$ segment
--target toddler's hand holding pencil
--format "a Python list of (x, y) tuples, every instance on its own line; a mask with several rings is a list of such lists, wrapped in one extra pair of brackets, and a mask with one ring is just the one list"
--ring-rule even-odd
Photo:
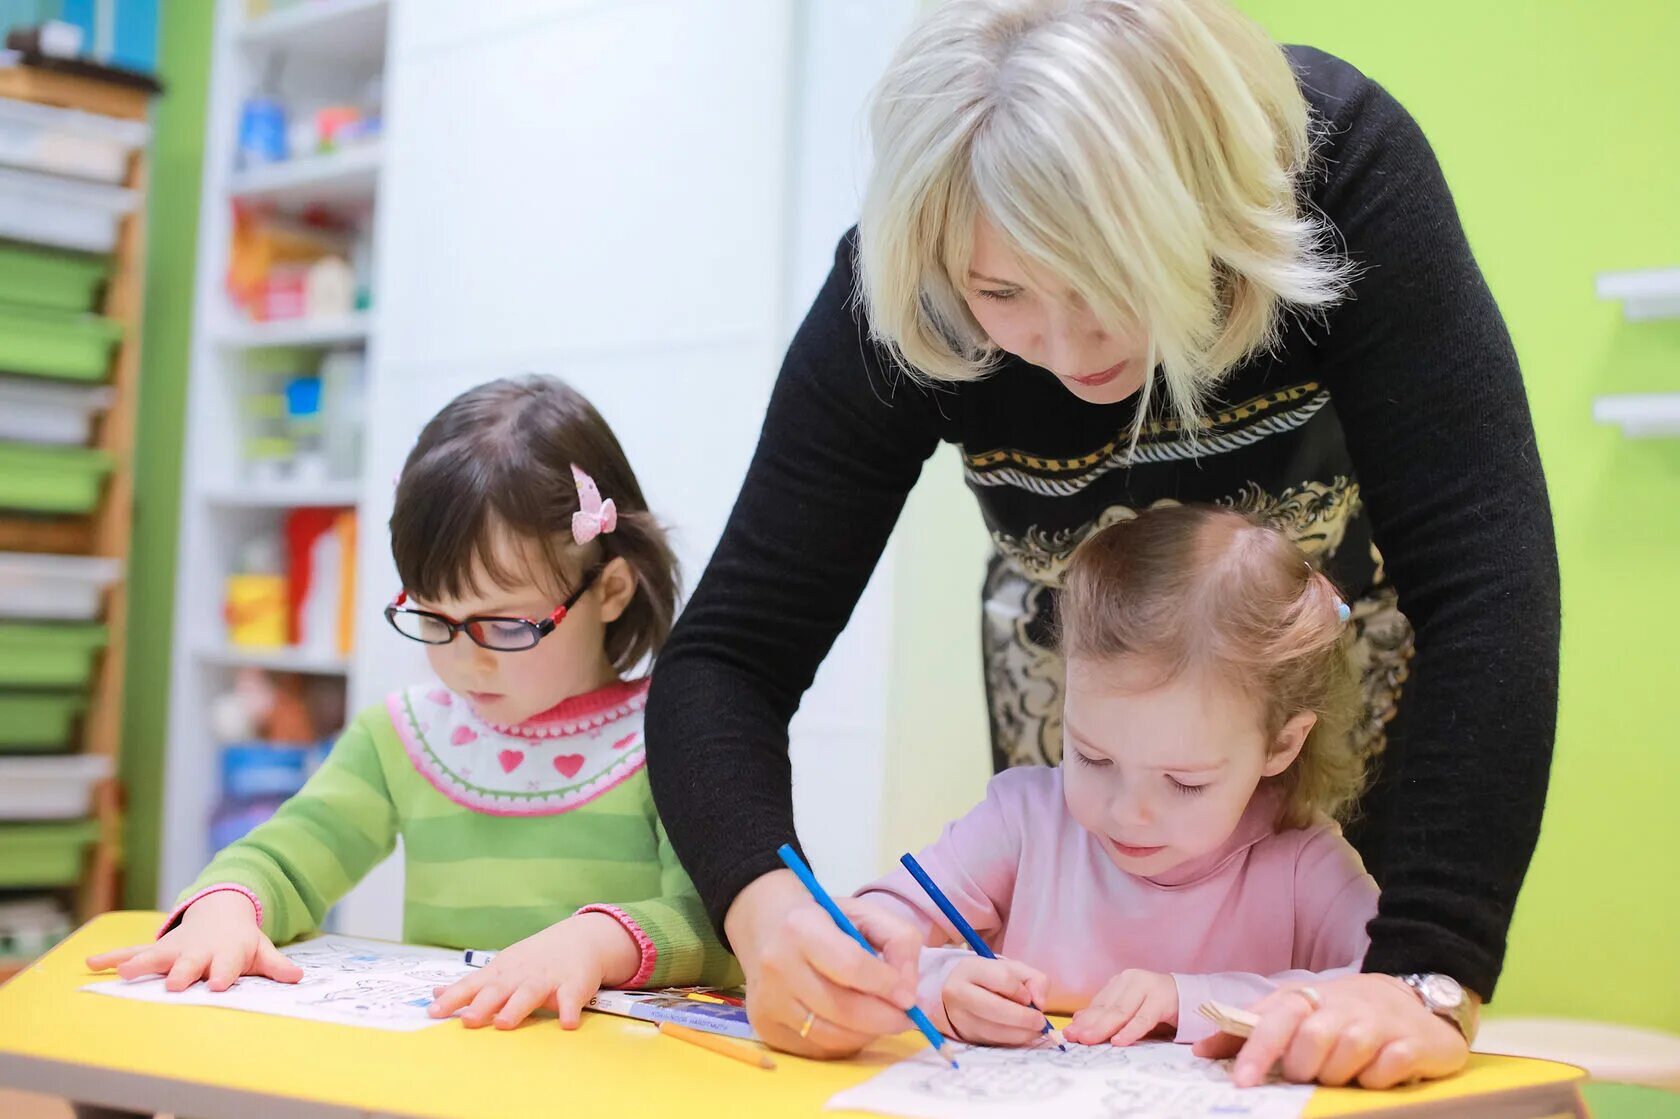
[(1042, 1038), (1046, 1018), (1036, 1007), (1044, 1006), (1048, 993), (1048, 980), (1045, 974), (1018, 961), (971, 956), (958, 962), (947, 975), (942, 991), (942, 1009), (950, 1032), (965, 1043), (1023, 1047), (1032, 1045)]
[(438, 988), (428, 1012), (432, 1017), (446, 1017), (460, 1011), (462, 1022), (471, 1029), (493, 1023), (498, 1029), (513, 1029), (540, 1007), (555, 1010), (564, 1029), (577, 1029), (583, 1009), (602, 986), (618, 986), (632, 979), (641, 966), (640, 948), (627, 930), (614, 918), (601, 912), (578, 914), (497, 952), (489, 964), (445, 988)]
[(303, 976), (302, 968), (280, 953), (258, 925), (253, 904), (242, 893), (226, 890), (204, 895), (186, 909), (178, 923), (154, 943), (123, 948), (87, 958), (87, 967), (95, 972), (115, 968), (121, 978), (131, 980), (154, 974), (166, 975), (166, 990), (179, 993), (203, 978), (211, 991), (226, 991), (243, 975), (258, 975), (283, 983), (297, 983)]

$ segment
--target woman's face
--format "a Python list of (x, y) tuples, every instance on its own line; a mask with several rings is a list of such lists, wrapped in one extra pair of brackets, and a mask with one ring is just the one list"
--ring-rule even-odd
[(1079, 399), (1094, 404), (1119, 403), (1142, 388), (1147, 371), (1144, 339), (1115, 335), (1100, 323), (1085, 301), (1059, 281), (1023, 261), (987, 219), (977, 215), (965, 300), (972, 314), (996, 346), (1050, 372)]

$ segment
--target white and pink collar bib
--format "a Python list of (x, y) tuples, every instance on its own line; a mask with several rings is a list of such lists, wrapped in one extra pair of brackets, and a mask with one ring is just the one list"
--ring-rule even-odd
[(487, 814), (520, 816), (558, 814), (588, 803), (641, 770), (645, 764), (643, 716), (648, 680), (618, 683), (564, 702), (512, 728), (494, 725), (477, 716), (469, 702), (436, 683), (411, 687), (387, 697), (387, 706), (396, 731), (413, 765), (434, 787), (457, 804)]

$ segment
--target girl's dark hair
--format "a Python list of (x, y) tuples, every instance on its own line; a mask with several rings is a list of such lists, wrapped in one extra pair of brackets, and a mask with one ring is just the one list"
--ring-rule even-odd
[[(621, 616), (606, 627), (605, 650), (620, 673), (659, 652), (671, 629), (679, 593), (679, 571), (663, 529), (649, 511), (636, 477), (610, 427), (584, 397), (558, 378), (533, 375), (489, 382), (460, 394), (427, 423), (408, 457), (397, 486), (390, 528), (394, 561), (406, 592), (425, 600), (485, 593), (477, 573), (502, 586), (515, 586), (529, 578), (564, 599), (591, 568), (622, 556), (635, 574), (638, 589)], [(580, 548), (572, 539), (571, 518), (580, 508), (571, 465), (575, 464), (594, 478), (604, 499), (612, 499), (618, 514), (617, 529)], [(495, 546), (503, 533), (537, 546), (546, 558), (545, 571), (510, 571)]]

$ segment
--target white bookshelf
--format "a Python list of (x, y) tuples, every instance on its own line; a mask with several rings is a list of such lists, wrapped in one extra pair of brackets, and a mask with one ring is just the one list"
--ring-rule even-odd
[[(229, 322), (213, 333), (214, 344), (224, 349), (243, 350), (270, 348), (355, 346), (366, 344), (374, 332), (374, 316), (364, 312), (335, 318), (308, 320), (286, 320), (270, 322)], [(221, 318), (226, 319), (227, 315), (224, 308)]]
[(275, 52), (305, 51), (314, 56), (348, 64), (373, 65), (383, 59), (386, 48), (389, 5), (386, 0), (308, 0), (241, 23), (235, 36), (238, 46), (250, 54), (271, 54)]
[(268, 649), (222, 646), (199, 651), (198, 658), (204, 665), (222, 669), (243, 668), (259, 668), (278, 673), (292, 673), (327, 676), (347, 676), (350, 666), (349, 658), (319, 654), (287, 648)]
[(251, 509), (330, 508), (355, 507), (360, 501), (360, 482), (325, 482), (318, 485), (243, 485), (206, 487), (202, 496), (207, 506), (228, 510)]
[(280, 206), (293, 207), (305, 204), (340, 204), (370, 202), (375, 196), (383, 153), (382, 144), (372, 142), (333, 153), (299, 158), (235, 173), (230, 179), (228, 189), (231, 196), (244, 200), (268, 202)]
[[(254, 19), (246, 18), (246, 0), (216, 0), (204, 158), (172, 656), (160, 904), (197, 873), (209, 853), (208, 822), (219, 792), (218, 742), (210, 726), (211, 703), (246, 668), (327, 678), (353, 688), (356, 658), (295, 648), (248, 648), (229, 645), (223, 614), (224, 584), (251, 538), (276, 531), (287, 511), (296, 508), (360, 508), (371, 484), (365, 472), (349, 479), (259, 483), (250, 477), (243, 461), (245, 378), (262, 351), (356, 349), (371, 357), (378, 342), (377, 316), (367, 311), (330, 319), (247, 322), (225, 293), (234, 200), (291, 212), (322, 205), (356, 221), (376, 221), (384, 152), (379, 142), (246, 170), (235, 168), (241, 103), (268, 81), (282, 101), (307, 109), (330, 100), (352, 100), (383, 72), (392, 6), (385, 0), (308, 0)], [(370, 626), (358, 613), (357, 639), (364, 640)], [(368, 392), (374, 372), (367, 361)]]

